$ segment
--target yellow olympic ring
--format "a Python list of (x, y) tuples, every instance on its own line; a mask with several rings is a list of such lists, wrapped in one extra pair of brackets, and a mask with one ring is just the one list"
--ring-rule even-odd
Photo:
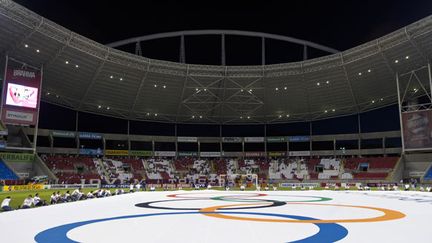
[(214, 212), (219, 209), (232, 207), (244, 206), (263, 205), (261, 204), (235, 204), (219, 206), (214, 206), (201, 209), (200, 212), (203, 212), (205, 216), (213, 217), (218, 218), (238, 220), (248, 221), (267, 222), (273, 222), (296, 223), (353, 223), (376, 222), (394, 220), (404, 218), (406, 215), (398, 211), (388, 209), (372, 207), (364, 206), (345, 205), (335, 204), (306, 203), (288, 203), (291, 204), (312, 205), (325, 206), (331, 206), (342, 207), (355, 208), (368, 209), (382, 212), (384, 215), (376, 217), (369, 218), (351, 219), (342, 219), (320, 220), (300, 220), (278, 219), (252, 218), (242, 217), (237, 216), (225, 215), (218, 213), (212, 214), (210, 213)]

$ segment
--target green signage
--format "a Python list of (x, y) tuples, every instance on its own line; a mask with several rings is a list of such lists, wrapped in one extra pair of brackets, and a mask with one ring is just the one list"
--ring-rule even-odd
[(33, 162), (34, 160), (34, 154), (22, 153), (13, 153), (3, 152), (1, 153), (0, 154), (0, 158), (11, 162)]
[(153, 155), (152, 152), (152, 151), (136, 150), (131, 150), (130, 153), (131, 156), (136, 156), (149, 157)]
[(271, 143), (282, 142), (286, 142), (287, 140), (287, 138), (285, 137), (267, 137), (267, 142)]
[(76, 136), (75, 132), (69, 131), (64, 131), (55, 130), (51, 131), (53, 137), (57, 137), (70, 138), (74, 138)]
[(178, 156), (198, 156), (198, 152), (197, 152), (182, 151), (178, 152)]

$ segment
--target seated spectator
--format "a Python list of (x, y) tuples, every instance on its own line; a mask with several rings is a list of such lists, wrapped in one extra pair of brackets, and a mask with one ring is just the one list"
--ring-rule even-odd
[(56, 192), (52, 192), (54, 193), (50, 196), (50, 204), (56, 204), (58, 199)]
[(70, 202), (71, 200), (70, 191), (68, 190), (69, 191), (65, 191), (67, 192), (63, 195), (62, 200), (64, 202)]
[(105, 197), (110, 196), (111, 196), (111, 194), (110, 190), (105, 190), (104, 193)]
[(45, 204), (44, 200), (43, 200), (40, 198), (38, 193), (36, 193), (33, 199), (33, 202), (35, 207), (44, 206)]
[(81, 193), (81, 188), (78, 188), (74, 190), (71, 195), (72, 200), (77, 201), (82, 199), (83, 195), (82, 191)]
[(87, 199), (91, 198), (95, 198), (94, 194), (93, 196), (93, 191), (89, 191), (86, 196)]
[(10, 211), (13, 209), (10, 206), (11, 197), (9, 196), (8, 196), (2, 201), (1, 205), (1, 209), (4, 211)]
[(21, 208), (24, 209), (31, 208), (31, 207), (33, 203), (33, 199), (32, 195), (29, 195), (28, 197), (24, 199), (23, 204)]
[(56, 198), (56, 203), (60, 203), (61, 201), (61, 195), (60, 191), (57, 191), (56, 196), (55, 194)]
[(100, 188), (97, 192), (97, 196), (98, 198), (106, 196), (105, 195), (105, 194), (103, 190), (101, 189)]

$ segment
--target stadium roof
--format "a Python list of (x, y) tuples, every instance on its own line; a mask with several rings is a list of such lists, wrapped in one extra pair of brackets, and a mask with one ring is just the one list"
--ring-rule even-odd
[[(378, 39), (339, 53), (300, 62), (254, 66), (219, 66), (186, 64), (150, 59), (114, 49), (79, 35), (9, 0), (0, 0), (0, 50), (12, 57), (34, 66), (44, 65), (43, 91), (42, 100), (81, 111), (128, 119), (186, 123), (274, 123), (313, 120), (359, 113), (397, 103), (396, 73), (405, 73), (412, 70), (424, 68), (432, 54), (432, 16), (428, 17)], [(428, 80), (427, 72), (418, 72), (419, 80)]]

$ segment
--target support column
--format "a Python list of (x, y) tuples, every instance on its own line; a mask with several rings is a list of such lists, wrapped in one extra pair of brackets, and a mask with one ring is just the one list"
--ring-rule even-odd
[(286, 157), (289, 157), (290, 148), (289, 143), (289, 138), (288, 136), (287, 140), (286, 144), (287, 142), (286, 146), (287, 148)]
[(186, 62), (185, 57), (185, 42), (184, 35), (181, 35), (180, 44), (180, 55), (179, 59), (180, 63), (184, 63)]
[[(5, 59), (5, 63), (4, 72), (2, 85), (3, 89), (6, 85), (6, 78), (7, 72), (8, 62), (9, 58), (7, 53), (6, 52)], [(0, 115), (3, 114), (3, 99), (1, 102), (0, 111)]]
[(53, 150), (54, 136), (53, 138), (51, 131), (49, 134), (50, 148), (50, 152), (51, 150), (50, 154), (52, 155), (53, 154)]
[(312, 155), (312, 139), (313, 131), (312, 133), (313, 126), (312, 125), (312, 121), (308, 122), (310, 123), (310, 132), (309, 136), (310, 134), (310, 139), (309, 144), (310, 142), (310, 146), (309, 150), (311, 155)]
[(358, 120), (357, 118), (358, 122), (358, 156), (361, 156), (361, 138), (362, 140), (361, 131), (362, 131), (361, 128), (361, 122), (360, 115), (358, 112), (357, 116)]
[(103, 147), (103, 154), (105, 158), (106, 155), (106, 140), (104, 136), (102, 137)]
[(336, 148), (337, 150), (336, 145), (336, 138), (334, 138), (333, 141), (333, 147), (334, 153), (334, 157), (336, 157)]
[(77, 153), (79, 156), (80, 149), (80, 145), (79, 134), (78, 130), (79, 126), (79, 113), (80, 112), (76, 111), (76, 120), (75, 129), (76, 143)]
[(308, 59), (307, 46), (308, 45), (304, 45), (303, 48), (303, 60), (307, 60)]
[(142, 51), (140, 42), (136, 42), (135, 47), (135, 55), (142, 56)]
[(226, 65), (226, 60), (225, 45), (225, 36), (223, 33), (221, 36), (221, 65), (224, 66)]
[(201, 148), (200, 147), (200, 141), (199, 140), (197, 141), (198, 145), (198, 157), (200, 157)]
[[(402, 115), (402, 108), (400, 92), (399, 78), (399, 74), (397, 73), (396, 72), (396, 77), (397, 91), (398, 99), (399, 115), (400, 127), (401, 131), (402, 147), (402, 153), (403, 155), (405, 151), (404, 138), (403, 128)], [(428, 71), (430, 66), (428, 63)], [(429, 74), (430, 76), (430, 71)]]
[(177, 124), (175, 124), (175, 158), (179, 157), (178, 156), (178, 145), (177, 130)]
[(266, 56), (265, 52), (266, 53), (265, 43), (265, 39), (266, 38), (262, 37), (262, 51), (261, 55), (262, 55), (261, 59), (263, 67), (266, 63), (266, 59), (265, 61)]
[[(38, 114), (37, 117), (34, 131), (33, 144), (33, 154), (36, 154), (37, 144), (37, 138), (38, 134), (39, 122), (40, 116), (39, 118), (40, 110), (40, 99), (39, 97), (37, 113)], [(43, 66), (41, 66), (40, 73), (40, 78), (41, 76), (40, 83), (39, 91), (38, 94), (40, 98), (41, 96), (41, 94), (43, 82)], [(7, 69), (5, 69), (5, 74), (7, 71)]]
[(128, 150), (128, 157), (130, 158), (131, 151), (131, 147), (130, 132), (130, 120), (127, 120), (127, 140), (128, 146), (127, 144), (128, 148), (127, 146)]
[[(430, 93), (432, 99), (432, 76), (431, 69), (431, 65), (428, 61), (428, 74), (430, 89), (431, 95)], [(431, 101), (432, 103), (432, 100)]]
[(223, 157), (223, 152), (222, 137), (222, 125), (219, 125), (219, 141), (220, 147), (221, 157)]
[(266, 124), (264, 124), (264, 148), (265, 156), (266, 160), (268, 158), (267, 147), (267, 133)]
[(242, 156), (244, 160), (245, 155), (245, 151), (244, 146), (245, 148), (244, 144), (245, 145), (244, 139), (243, 137), (242, 144)]

